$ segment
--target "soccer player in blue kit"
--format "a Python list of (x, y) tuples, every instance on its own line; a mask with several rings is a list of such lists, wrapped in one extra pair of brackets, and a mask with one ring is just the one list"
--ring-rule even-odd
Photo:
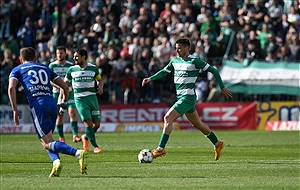
[(85, 175), (86, 171), (85, 158), (87, 154), (85, 150), (78, 150), (70, 146), (63, 142), (53, 140), (53, 133), (58, 112), (58, 108), (55, 100), (52, 95), (52, 87), (49, 81), (51, 81), (60, 86), (64, 93), (64, 99), (62, 107), (66, 106), (69, 94), (69, 87), (59, 76), (46, 66), (38, 63), (36, 63), (37, 55), (35, 49), (28, 47), (24, 47), (20, 51), (21, 64), (12, 70), (9, 77), (9, 82), (8, 93), (14, 116), (14, 121), (16, 125), (20, 125), (19, 120), (21, 117), (19, 110), (18, 112), (16, 97), (16, 89), (18, 82), (23, 86), (30, 108), (31, 114), (38, 138), (40, 139), (42, 145), (46, 150), (53, 163), (53, 168), (49, 176), (50, 177), (57, 177), (60, 175), (62, 168), (59, 153), (70, 155), (75, 157), (78, 159), (80, 166), (80, 172)]

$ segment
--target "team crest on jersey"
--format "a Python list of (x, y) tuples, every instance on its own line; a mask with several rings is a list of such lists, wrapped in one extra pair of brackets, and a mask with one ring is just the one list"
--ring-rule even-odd
[(99, 115), (100, 113), (99, 109), (98, 111), (92, 111), (92, 115)]

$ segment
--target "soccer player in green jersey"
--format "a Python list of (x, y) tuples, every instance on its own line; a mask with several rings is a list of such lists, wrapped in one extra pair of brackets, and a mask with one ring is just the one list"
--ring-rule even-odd
[(175, 120), (185, 114), (187, 118), (195, 128), (199, 130), (213, 143), (215, 152), (215, 160), (218, 160), (220, 156), (222, 148), (224, 147), (224, 143), (218, 139), (214, 133), (210, 129), (207, 125), (200, 120), (196, 110), (195, 109), (196, 100), (195, 87), (195, 83), (200, 69), (207, 71), (212, 73), (216, 79), (221, 89), (221, 93), (225, 95), (227, 98), (231, 98), (232, 94), (224, 85), (218, 71), (212, 66), (211, 66), (206, 62), (199, 58), (193, 56), (189, 53), (191, 44), (188, 38), (182, 38), (176, 41), (175, 48), (178, 56), (172, 59), (164, 68), (148, 78), (144, 78), (142, 82), (142, 86), (143, 86), (153, 80), (159, 79), (168, 74), (174, 71), (174, 82), (176, 86), (177, 101), (175, 103), (167, 112), (164, 117), (164, 126), (163, 130), (158, 147), (152, 151), (154, 158), (166, 155), (165, 147), (168, 141), (170, 135), (172, 131), (173, 123)]
[[(63, 46), (58, 46), (56, 50), (56, 54), (57, 60), (51, 63), (50, 62), (49, 68), (55, 72), (57, 74), (63, 79), (65, 78), (66, 72), (70, 66), (73, 66), (74, 64), (66, 60), (67, 58), (66, 48)], [(70, 86), (69, 95), (69, 100), (67, 105), (68, 111), (68, 113), (70, 117), (70, 124), (72, 129), (73, 137), (73, 142), (79, 142), (82, 140), (81, 139), (78, 135), (78, 124), (76, 114), (76, 108), (74, 100), (74, 94), (71, 87)], [(65, 142), (63, 127), (63, 120), (65, 109), (61, 107), (57, 118), (56, 125), (58, 131), (59, 139), (61, 142)], [(55, 85), (52, 83), (54, 87), (53, 88), (53, 96), (58, 103), (59, 105), (61, 100), (59, 100), (60, 89)]]
[[(99, 147), (96, 142), (95, 133), (100, 126), (100, 114), (98, 101), (96, 93), (100, 95), (103, 93), (103, 88), (104, 82), (99, 73), (98, 68), (94, 65), (87, 63), (87, 59), (88, 55), (86, 49), (80, 49), (75, 51), (73, 57), (75, 65), (70, 67), (67, 71), (65, 78), (65, 82), (70, 82), (74, 90), (74, 96), (76, 107), (81, 118), (84, 123), (85, 127), (86, 134), (82, 135), (83, 149), (87, 151), (89, 150), (89, 143), (90, 141), (94, 149), (94, 153), (101, 153), (102, 151)], [(97, 90), (95, 87), (95, 81), (97, 81)]]

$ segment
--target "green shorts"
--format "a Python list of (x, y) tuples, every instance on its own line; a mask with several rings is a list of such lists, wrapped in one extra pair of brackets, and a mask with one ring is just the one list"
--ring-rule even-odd
[[(69, 98), (67, 106), (69, 108), (76, 108), (74, 98), (74, 93), (72, 92), (69, 93)], [(58, 99), (59, 93), (53, 93), (53, 96), (57, 103)]]
[(77, 110), (82, 120), (83, 121), (84, 121), (91, 118), (93, 122), (99, 122), (100, 120), (100, 113), (99, 109), (98, 100), (96, 96), (94, 95), (90, 96), (82, 97), (75, 98), (75, 102)]
[(178, 99), (172, 107), (174, 109), (182, 116), (183, 115), (186, 113), (191, 113), (195, 111), (195, 108), (196, 100), (194, 96), (184, 96), (186, 97), (182, 97)]

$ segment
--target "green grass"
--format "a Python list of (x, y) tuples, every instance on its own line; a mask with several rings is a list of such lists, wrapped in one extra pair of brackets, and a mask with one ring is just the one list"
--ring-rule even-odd
[[(245, 189), (300, 189), (300, 154), (299, 131), (289, 132), (254, 131), (215, 131), (218, 137), (226, 143), (219, 161), (214, 161), (213, 147), (207, 138), (197, 131), (173, 131), (167, 146), (167, 156), (157, 159), (151, 164), (142, 164), (138, 162), (137, 155), (140, 150), (146, 148), (151, 149), (156, 147), (160, 137), (160, 133), (153, 132), (137, 133), (96, 133), (97, 139), (103, 151), (100, 155), (96, 155), (91, 152), (86, 160), (88, 165), (88, 175), (82, 175), (79, 171), (79, 165), (74, 157), (61, 154), (61, 160), (63, 164), (63, 169), (59, 178), (47, 178), (52, 168), (52, 164), (47, 154), (42, 148), (35, 134), (1, 135), (1, 189), (44, 189), (106, 189), (130, 189), (134, 190), (141, 189), (216, 189), (220, 190)], [(67, 134), (66, 139), (73, 147), (80, 148), (81, 144), (71, 143), (71, 135)]]

